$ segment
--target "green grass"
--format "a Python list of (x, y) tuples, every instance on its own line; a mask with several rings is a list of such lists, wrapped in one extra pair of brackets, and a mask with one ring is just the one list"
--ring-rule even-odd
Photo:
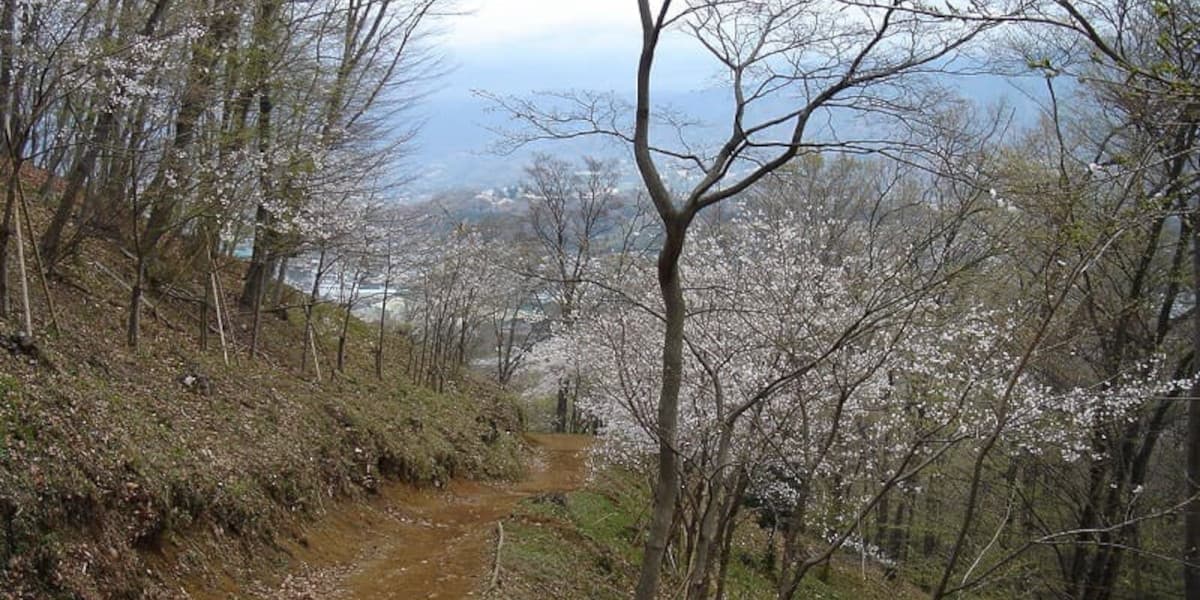
[[(502, 577), (492, 597), (518, 599), (545, 598), (611, 600), (629, 598), (636, 580), (650, 495), (635, 475), (609, 468), (583, 489), (566, 495), (545, 495), (526, 500), (505, 523), (506, 543), (501, 554)], [(796, 598), (819, 600), (897, 600), (923, 597), (910, 585), (885, 581), (875, 567), (869, 567), (864, 574), (854, 557), (840, 556), (827, 568), (814, 568), (802, 582)], [(726, 598), (733, 600), (766, 600), (775, 598), (776, 580), (764, 565), (765, 533), (751, 521), (743, 523), (735, 540), (726, 583)], [(679, 587), (682, 575), (667, 569), (664, 582), (665, 598)]]

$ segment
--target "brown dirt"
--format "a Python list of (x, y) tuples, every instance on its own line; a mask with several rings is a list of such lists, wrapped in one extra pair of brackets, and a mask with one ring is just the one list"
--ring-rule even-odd
[(242, 587), (226, 577), (191, 590), (192, 598), (252, 597), (256, 598), (372, 600), (399, 599), (451, 599), (479, 597), (488, 584), (496, 541), (497, 523), (510, 514), (520, 500), (539, 494), (572, 491), (582, 486), (586, 478), (586, 453), (591, 437), (534, 433), (526, 437), (536, 450), (526, 479), (511, 484), (454, 481), (443, 490), (416, 490), (400, 484), (383, 489), (377, 502), (337, 511), (301, 531), (291, 552), (295, 561), (288, 574), (269, 585), (258, 583)]

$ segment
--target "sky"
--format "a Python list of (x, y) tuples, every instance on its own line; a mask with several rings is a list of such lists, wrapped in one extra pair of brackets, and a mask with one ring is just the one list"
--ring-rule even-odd
[[(464, 0), (461, 5), (468, 14), (447, 21), (443, 47), (451, 61), (459, 64), (459, 71), (452, 75), (452, 80), (480, 84), (496, 91), (519, 91), (530, 86), (609, 88), (632, 87), (634, 66), (640, 42), (640, 28), (634, 0)], [(688, 61), (667, 53), (666, 59), (671, 63), (666, 71), (674, 71), (686, 65), (689, 72), (677, 73), (668, 84), (676, 86), (685, 85), (705, 66), (693, 48)]]
[[(447, 46), (462, 51), (485, 50), (517, 44), (541, 43), (560, 50), (572, 46), (571, 41), (580, 38), (576, 33), (585, 31), (607, 37), (608, 42), (620, 43), (619, 37), (637, 32), (636, 7), (630, 0), (466, 0), (461, 7), (470, 14), (457, 19), (447, 37)], [(591, 43), (601, 43), (602, 37), (591, 38)]]
[[(566, 90), (610, 90), (632, 99), (641, 32), (635, 0), (459, 0), (464, 14), (444, 19), (436, 45), (451, 70), (437, 84), (420, 112), (426, 120), (411, 167), (424, 176), (422, 188), (426, 191), (457, 185), (476, 187), (515, 184), (530, 154), (500, 157), (487, 151), (495, 136), (487, 128), (503, 125), (503, 117), (487, 111), (485, 102), (472, 95), (474, 89), (505, 95), (525, 95), (537, 91)], [(698, 44), (677, 33), (664, 39), (655, 66), (655, 99), (703, 113), (722, 93), (714, 81), (714, 67)], [(963, 83), (966, 95), (980, 99), (1005, 95), (1020, 98), (1011, 87), (996, 79)], [(588, 149), (543, 146), (531, 150), (556, 151), (566, 155), (593, 151)]]
[[(472, 90), (519, 95), (548, 90), (612, 90), (632, 97), (640, 34), (636, 4), (633, 0), (461, 0), (460, 6), (466, 14), (445, 19), (437, 45), (451, 71), (438, 82), (421, 112), (426, 120), (415, 159), (430, 189), (456, 183), (475, 185), (504, 185), (520, 177), (521, 166), (528, 156), (498, 157), (488, 153), (488, 146), (495, 138), (486, 127), (501, 124), (500, 116), (486, 112), (486, 104), (472, 95)], [(682, 95), (710, 87), (712, 70), (696, 47), (679, 40), (670, 40), (656, 69), (656, 90), (664, 94)]]

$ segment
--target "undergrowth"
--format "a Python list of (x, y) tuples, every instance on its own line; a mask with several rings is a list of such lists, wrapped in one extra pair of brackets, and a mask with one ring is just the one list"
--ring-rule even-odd
[[(506, 542), (501, 551), (501, 569), (497, 587), (491, 591), (492, 598), (517, 599), (536, 598), (614, 600), (629, 598), (636, 583), (651, 497), (648, 489), (638, 478), (615, 468), (600, 471), (589, 485), (575, 493), (544, 495), (525, 500), (505, 523)], [(886, 581), (876, 567), (860, 567), (851, 556), (839, 556), (826, 568), (817, 568), (803, 582), (795, 597), (818, 600), (900, 600), (924, 597), (909, 585)], [(758, 528), (749, 513), (736, 536), (724, 596), (730, 600), (775, 600), (776, 583), (768, 559), (766, 532)], [(676, 598), (681, 584), (680, 570), (667, 567), (661, 598)]]

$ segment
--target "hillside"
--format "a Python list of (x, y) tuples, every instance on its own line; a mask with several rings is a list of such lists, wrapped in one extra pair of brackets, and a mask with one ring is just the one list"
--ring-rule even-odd
[(0, 0), (0, 562), (0, 599), (240, 598), (358, 600), (495, 596), (513, 598), (984, 600), (1200, 598), (1200, 59), (1200, 6), (1187, 0), (898, 2), (758, 0), (639, 0), (633, 3), (411, 0)]
[[(294, 525), (326, 513), (340, 502), (363, 500), (391, 481), (437, 486), (455, 477), (509, 477), (519, 472), (516, 409), (491, 388), (459, 381), (454, 392), (437, 394), (410, 383), (403, 371), (401, 341), (390, 338), (384, 380), (375, 380), (371, 342), (364, 323), (352, 322), (346, 371), (320, 383), (298, 371), (302, 335), (298, 309), (263, 316), (262, 355), (250, 361), (245, 348), (251, 317), (233, 310), (228, 365), (213, 331), (207, 352), (200, 349), (196, 306), (189, 298), (201, 293), (200, 283), (183, 278), (149, 293), (140, 352), (123, 344), (132, 265), (116, 244), (90, 239), (48, 281), (62, 333), (51, 335), (44, 297), (34, 287), (35, 340), (17, 344), (18, 310), (0, 324), (8, 351), (0, 355), (0, 561), (0, 598), (165, 598), (181, 596), (179, 580), (204, 581), (226, 576), (211, 567), (277, 561)], [(234, 308), (243, 265), (234, 262), (222, 271), (226, 305)], [(334, 310), (320, 306), (318, 334), (333, 331)], [(317, 339), (327, 366), (333, 340)], [(49, 216), (42, 208), (35, 209), (35, 227)]]

